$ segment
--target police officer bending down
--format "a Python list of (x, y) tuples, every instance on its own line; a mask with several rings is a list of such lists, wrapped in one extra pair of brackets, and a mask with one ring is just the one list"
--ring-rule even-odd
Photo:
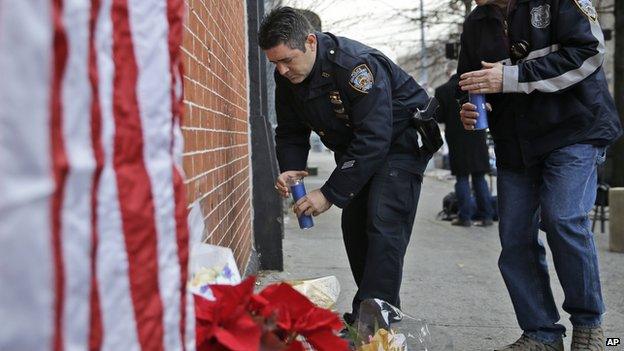
[[(291, 7), (281, 7), (272, 11), (264, 18), (259, 31), (259, 44), (271, 62), (275, 64), (277, 126), (276, 131), (276, 147), (281, 173), (276, 182), (276, 187), (283, 197), (288, 196), (287, 179), (306, 176), (305, 168), (309, 149), (309, 136), (312, 130), (316, 131), (325, 145), (335, 152), (336, 167), (327, 182), (320, 188), (310, 192), (294, 205), (297, 216), (304, 213), (316, 216), (328, 210), (333, 204), (343, 209), (342, 216), (343, 237), (350, 265), (358, 290), (353, 300), (353, 314), (345, 313), (345, 322), (352, 324), (357, 316), (360, 303), (366, 299), (377, 298), (400, 308), (399, 294), (404, 257), (410, 237), (420, 192), (423, 172), (431, 154), (420, 150), (417, 130), (409, 123), (414, 111), (425, 106), (429, 99), (426, 93), (411, 77), (379, 51), (352, 40), (327, 33), (313, 32), (307, 20)], [(389, 310), (396, 312), (394, 320), (399, 320), (401, 313), (387, 306)]]

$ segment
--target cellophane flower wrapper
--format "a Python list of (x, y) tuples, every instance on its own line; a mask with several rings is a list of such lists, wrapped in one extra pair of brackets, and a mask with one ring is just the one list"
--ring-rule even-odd
[(241, 277), (239, 272), (231, 249), (214, 245), (200, 243), (193, 245), (191, 250), (189, 270), (189, 277), (188, 288), (191, 293), (198, 295), (210, 300), (214, 300), (214, 295), (209, 286), (214, 284), (223, 285), (235, 285), (241, 283)]
[(338, 299), (340, 292), (340, 285), (337, 278), (334, 275), (310, 279), (286, 281), (289, 284), (296, 290), (305, 296), (316, 305), (322, 308), (330, 309), (333, 308)]
[(387, 316), (370, 309), (361, 308), (359, 313), (358, 322), (353, 331), (353, 335), (355, 339), (352, 345), (352, 349), (359, 351), (429, 351), (432, 347), (432, 338), (427, 323), (410, 315), (404, 313), (403, 318), (400, 322), (390, 323)]

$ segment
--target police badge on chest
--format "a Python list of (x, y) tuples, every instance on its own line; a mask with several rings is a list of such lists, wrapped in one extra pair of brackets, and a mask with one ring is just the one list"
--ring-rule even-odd
[(533, 27), (542, 29), (548, 27), (551, 21), (550, 14), (550, 4), (543, 4), (545, 5), (538, 6), (531, 9), (531, 23)]

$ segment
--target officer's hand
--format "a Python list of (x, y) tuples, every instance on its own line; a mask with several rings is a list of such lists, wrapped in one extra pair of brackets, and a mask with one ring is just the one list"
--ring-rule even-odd
[(478, 116), (478, 112), (476, 112), (477, 108), (474, 104), (469, 103), (465, 103), (461, 106), (460, 115), (461, 121), (463, 125), (465, 130), (474, 130), (476, 124), (476, 120)]
[(459, 85), (463, 91), (467, 91), (470, 93), (479, 93), (483, 94), (492, 93), (498, 93), (503, 91), (503, 65), (500, 63), (494, 63), (482, 62), (483, 68), (477, 71), (468, 72), (461, 75)]
[(320, 190), (321, 189), (316, 189), (305, 196), (298, 201), (294, 206), (294, 211), (299, 217), (302, 214), (317, 216), (322, 213), (328, 210), (332, 205), (332, 203), (328, 201)]
[[(474, 130), (476, 124), (476, 120), (478, 116), (478, 112), (476, 112), (477, 109), (475, 105), (470, 103), (466, 103), (461, 106), (460, 115), (461, 121), (463, 125), (465, 130)], [(486, 110), (492, 112), (492, 107), (490, 103), (486, 103)]]
[(275, 188), (281, 196), (285, 198), (290, 196), (290, 189), (287, 183), (291, 180), (305, 178), (309, 174), (305, 171), (285, 171), (278, 176), (275, 186)]

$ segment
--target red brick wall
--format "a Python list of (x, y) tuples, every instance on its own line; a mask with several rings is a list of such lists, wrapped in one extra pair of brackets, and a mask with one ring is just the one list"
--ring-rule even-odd
[(239, 267), (243, 272), (248, 261), (252, 243), (250, 152), (247, 89), (247, 67), (245, 2), (241, 0), (187, 0), (187, 17), (183, 41), (184, 83), (184, 120), (182, 129), (185, 141), (183, 164), (187, 176), (186, 187), (190, 204), (199, 199), (205, 217), (206, 231), (206, 242), (232, 248)]

